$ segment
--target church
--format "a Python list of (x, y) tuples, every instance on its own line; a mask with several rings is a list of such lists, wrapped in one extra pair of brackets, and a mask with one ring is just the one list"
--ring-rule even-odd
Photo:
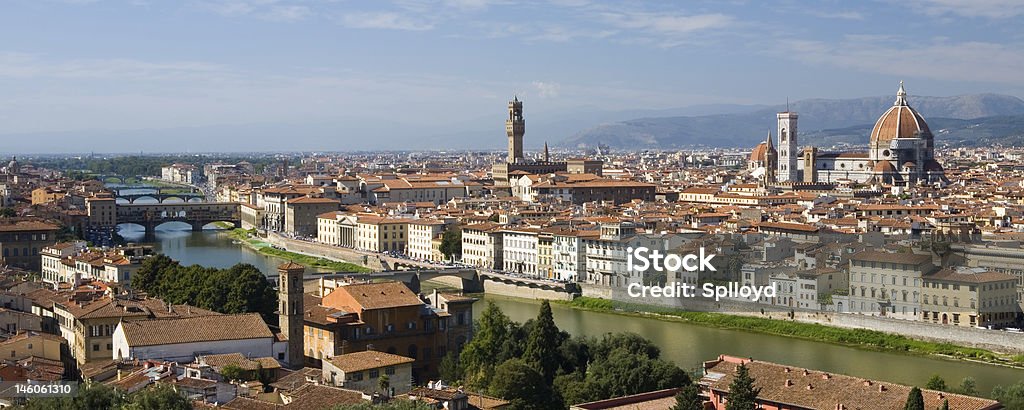
[(748, 172), (762, 181), (765, 185), (775, 183), (845, 183), (882, 184), (908, 187), (923, 184), (943, 184), (947, 182), (942, 166), (934, 159), (934, 137), (923, 117), (909, 105), (906, 92), (901, 81), (894, 104), (879, 117), (869, 136), (868, 150), (864, 152), (823, 152), (810, 145), (799, 150), (797, 129), (798, 113), (788, 111), (777, 113), (777, 148), (772, 144), (771, 137), (754, 148), (748, 161)]

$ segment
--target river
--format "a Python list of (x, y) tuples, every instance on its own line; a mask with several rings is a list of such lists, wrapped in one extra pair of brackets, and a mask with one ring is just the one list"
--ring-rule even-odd
[[(556, 304), (552, 308), (556, 325), (572, 334), (597, 337), (610, 332), (634, 332), (652, 341), (661, 348), (663, 357), (688, 370), (697, 369), (702, 361), (714, 359), (720, 354), (728, 354), (884, 381), (923, 386), (931, 375), (939, 374), (951, 385), (958, 385), (963, 378), (969, 376), (975, 379), (981, 392), (987, 396), (995, 385), (1013, 383), (1024, 379), (1024, 371), (991, 365), (857, 349), (825, 343), (731, 330), (709, 328), (681, 323), (579, 310)], [(276, 266), (283, 260), (265, 256), (232, 241), (226, 234), (213, 231), (191, 232), (186, 224), (166, 224), (158, 228), (153, 245), (156, 249), (185, 264), (197, 264), (216, 267), (227, 267), (239, 262), (253, 264), (269, 275), (274, 275)], [(483, 310), (486, 302), (493, 301), (514, 321), (523, 322), (536, 316), (540, 302), (528, 300), (490, 296), (486, 296), (474, 307), (477, 315)], [(121, 235), (132, 241), (143, 241), (143, 231), (129, 226), (121, 229)]]

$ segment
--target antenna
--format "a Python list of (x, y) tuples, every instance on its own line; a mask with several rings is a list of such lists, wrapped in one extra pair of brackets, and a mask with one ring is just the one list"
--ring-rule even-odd
[(786, 111), (787, 113), (790, 112), (790, 107), (789, 98), (787, 95), (786, 102)]

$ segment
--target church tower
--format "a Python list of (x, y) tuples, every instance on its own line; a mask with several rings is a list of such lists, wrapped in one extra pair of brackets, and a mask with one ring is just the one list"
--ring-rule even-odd
[(787, 107), (787, 111), (777, 113), (779, 146), (778, 151), (778, 172), (777, 176), (779, 182), (799, 182), (801, 179), (798, 173), (798, 160), (797, 123), (798, 115), (794, 112), (790, 112)]
[(287, 338), (287, 367), (300, 370), (304, 365), (304, 311), (303, 300), (304, 296), (303, 279), (305, 267), (294, 262), (289, 262), (278, 266), (279, 278), (278, 288), (279, 306), (279, 326), (281, 331)]
[(521, 101), (515, 96), (513, 101), (509, 101), (508, 108), (508, 117), (506, 121), (506, 129), (508, 137), (508, 154), (507, 163), (519, 163), (524, 161), (523, 150), (523, 137), (525, 133), (525, 121), (523, 117), (523, 106)]
[(769, 131), (766, 138), (765, 162), (764, 164), (765, 172), (763, 176), (762, 184), (766, 187), (777, 182), (776, 175), (776, 171), (778, 160), (776, 149), (774, 148), (771, 134)]

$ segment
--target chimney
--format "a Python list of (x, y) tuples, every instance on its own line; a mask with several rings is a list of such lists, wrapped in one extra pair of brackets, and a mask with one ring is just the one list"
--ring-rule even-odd
[(803, 370), (803, 375), (805, 376), (809, 375), (809, 371), (806, 369)]
[(879, 384), (878, 387), (878, 391), (881, 392), (885, 392), (887, 389), (883, 384)]
[(793, 384), (792, 380), (790, 379), (786, 379), (784, 385), (786, 387), (791, 387)]
[(864, 379), (863, 384), (865, 386), (871, 386), (872, 384), (873, 383), (869, 380)]
[(813, 385), (809, 383), (808, 382), (806, 389), (809, 390), (813, 390)]
[(826, 373), (823, 373), (822, 375), (822, 379), (825, 380), (829, 380), (831, 378), (830, 374)]

